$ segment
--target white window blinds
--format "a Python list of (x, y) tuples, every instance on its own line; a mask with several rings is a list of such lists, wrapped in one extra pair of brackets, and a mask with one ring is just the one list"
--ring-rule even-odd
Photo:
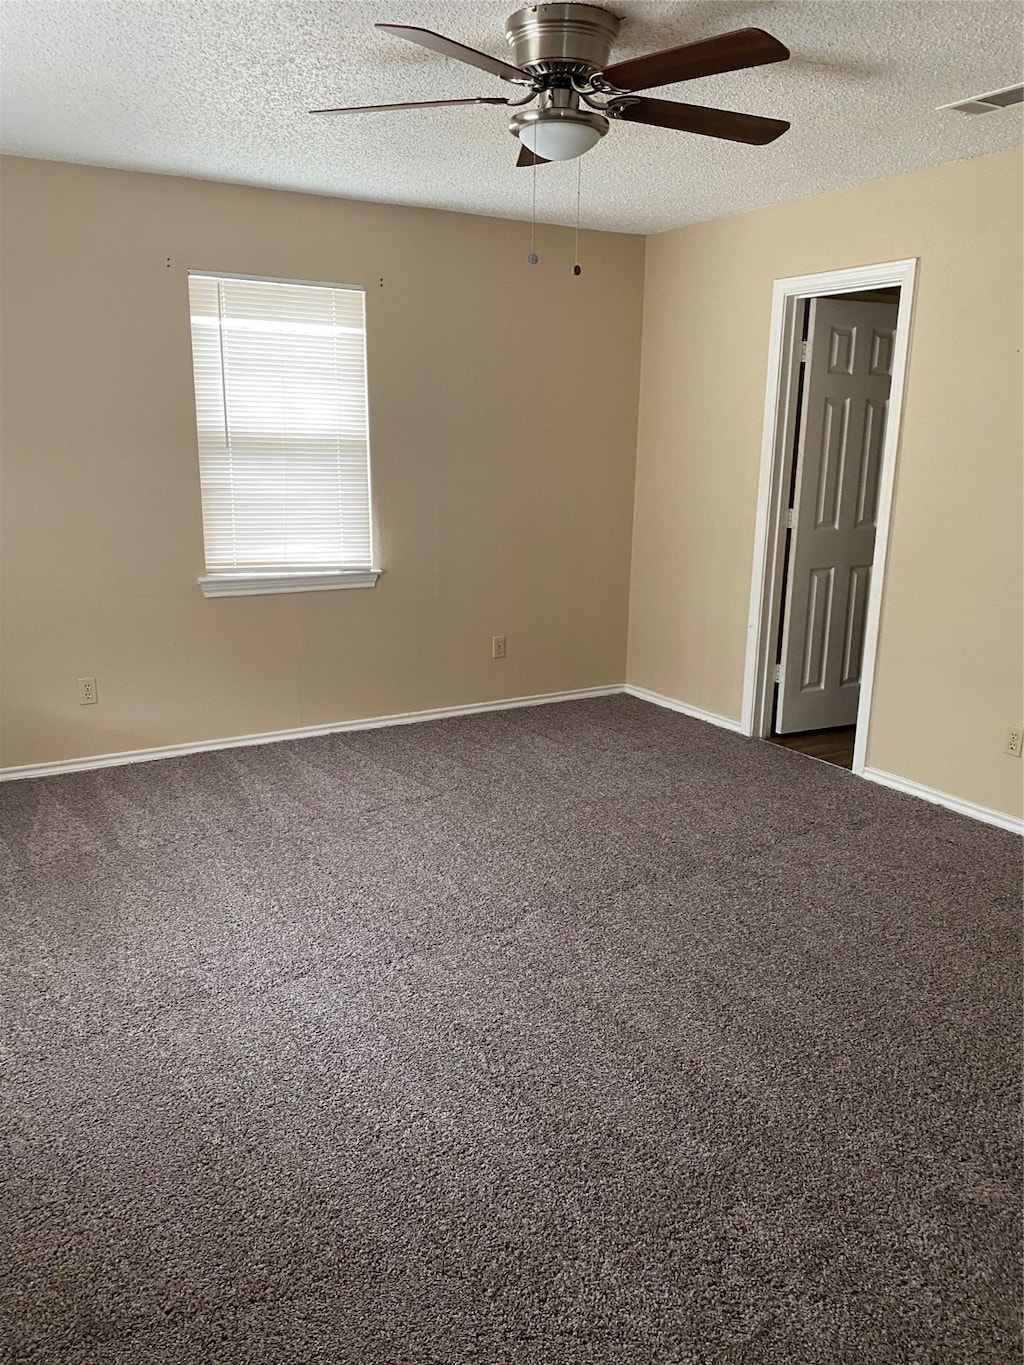
[(365, 569), (371, 565), (371, 538), (364, 293), (361, 289), (190, 274), (189, 281), (197, 421), (207, 574)]

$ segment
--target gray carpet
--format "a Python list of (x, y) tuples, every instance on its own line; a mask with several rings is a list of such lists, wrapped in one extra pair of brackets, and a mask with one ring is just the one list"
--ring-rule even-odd
[(959, 1365), (1019, 1360), (1020, 840), (777, 747), (744, 739), (621, 697), (197, 756), (1, 787), (5, 1073), (0, 1269), (12, 1361), (378, 1365)]

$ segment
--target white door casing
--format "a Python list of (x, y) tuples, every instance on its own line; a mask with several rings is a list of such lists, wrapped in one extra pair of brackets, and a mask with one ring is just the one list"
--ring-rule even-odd
[(785, 604), (776, 731), (782, 733), (855, 724), (857, 718), (864, 653), (865, 627), (878, 511), (880, 470), (891, 381), (898, 305), (817, 298), (811, 300), (788, 578)]

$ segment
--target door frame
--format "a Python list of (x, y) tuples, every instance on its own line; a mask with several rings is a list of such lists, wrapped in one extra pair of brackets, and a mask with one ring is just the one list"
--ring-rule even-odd
[(918, 259), (910, 259), (775, 280), (773, 290), (766, 393), (758, 495), (741, 726), (743, 734), (764, 739), (771, 731), (775, 661), (780, 623), (790, 464), (795, 447), (797, 402), (801, 355), (800, 323), (803, 302), (813, 297), (896, 286), (900, 291), (888, 414), (880, 464), (876, 537), (866, 612), (862, 675), (852, 772), (864, 775), (876, 668), (878, 635), (893, 503)]

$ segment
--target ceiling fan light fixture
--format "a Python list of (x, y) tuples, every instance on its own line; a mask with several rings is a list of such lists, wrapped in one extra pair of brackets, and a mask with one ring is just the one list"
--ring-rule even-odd
[[(759, 146), (772, 142), (790, 128), (788, 121), (645, 97), (639, 91), (787, 60), (791, 52), (777, 38), (752, 26), (608, 65), (621, 20), (598, 5), (555, 0), (528, 4), (508, 19), (505, 34), (512, 51), (514, 65), (428, 29), (403, 24), (377, 23), (376, 29), (528, 89), (525, 98), (477, 96), (362, 106), (344, 106), (312, 110), (312, 114), (341, 114), (493, 104), (515, 108), (508, 130), (521, 141), (517, 168), (575, 159), (593, 149), (608, 130), (610, 119)], [(524, 108), (537, 99), (536, 108)]]
[(608, 130), (608, 120), (601, 115), (580, 109), (544, 108), (518, 111), (510, 121), (510, 131), (536, 156), (545, 161), (562, 161), (575, 159), (593, 149)]

